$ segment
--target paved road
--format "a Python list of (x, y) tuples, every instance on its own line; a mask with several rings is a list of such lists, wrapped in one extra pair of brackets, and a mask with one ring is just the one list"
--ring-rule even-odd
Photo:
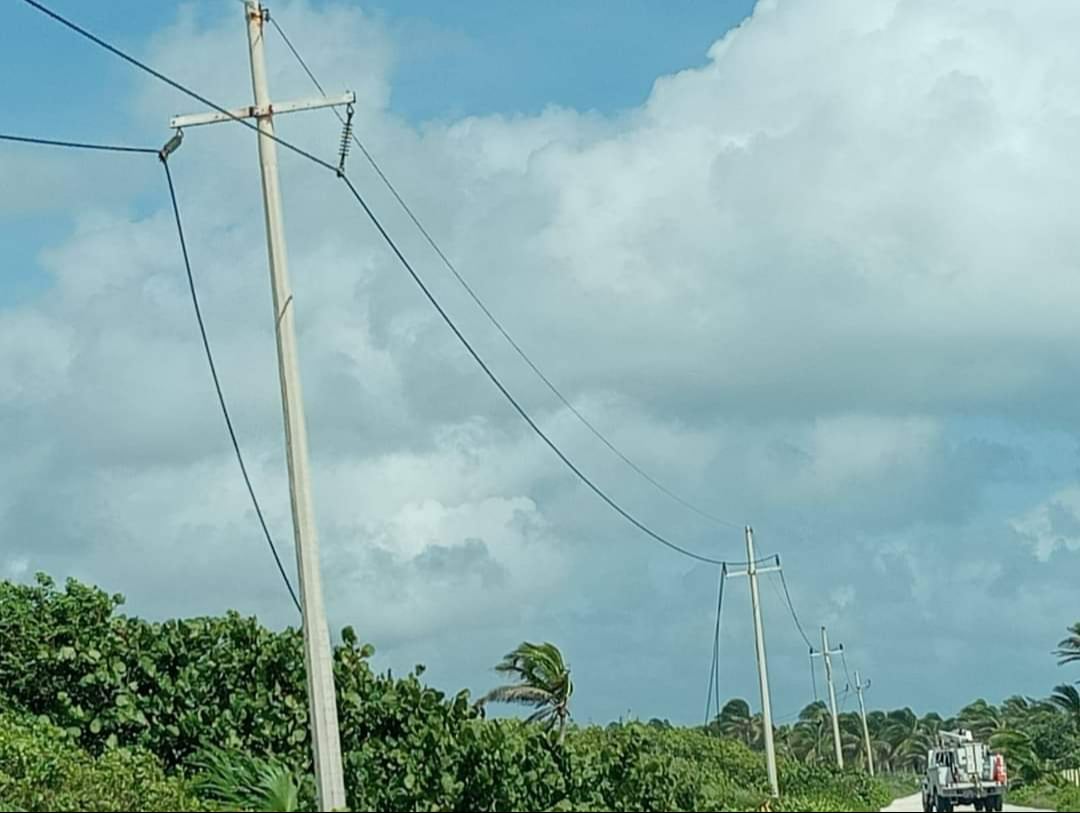
[[(889, 807), (885, 809), (885, 813), (921, 813), (922, 809), (922, 804), (921, 795), (916, 795), (899, 800)], [(1034, 809), (1006, 805), (1004, 811), (1031, 811)], [(969, 811), (973, 810), (971, 807), (959, 808), (964, 811)]]

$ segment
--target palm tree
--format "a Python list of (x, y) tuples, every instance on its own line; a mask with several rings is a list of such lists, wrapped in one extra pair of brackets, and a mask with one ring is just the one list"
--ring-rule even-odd
[[(860, 715), (856, 713), (840, 714), (841, 742), (846, 764), (853, 766), (868, 766), (867, 753), (867, 744)], [(880, 735), (880, 723), (884, 715), (877, 717), (872, 713), (867, 716), (867, 730), (869, 734), (869, 744), (876, 766), (885, 770), (885, 764), (881, 757), (888, 747)]]
[(1005, 730), (995, 734), (989, 741), (992, 748), (1004, 755), (1010, 767), (1010, 773), (1016, 774), (1025, 783), (1035, 783), (1050, 770), (1049, 764), (1038, 756), (1032, 737), (1024, 732)]
[(1070, 684), (1063, 684), (1056, 687), (1050, 700), (1054, 707), (1065, 713), (1076, 729), (1080, 732), (1080, 690)]
[(504, 675), (512, 675), (517, 679), (515, 683), (496, 687), (476, 703), (481, 708), (489, 702), (511, 703), (530, 706), (536, 709), (527, 722), (545, 722), (549, 728), (558, 726), (558, 743), (562, 745), (569, 716), (569, 702), (573, 692), (573, 685), (569, 669), (559, 649), (551, 643), (537, 644), (524, 642), (511, 652), (495, 667), (495, 671)]
[(796, 747), (796, 741), (794, 735), (794, 727), (787, 725), (783, 725), (775, 730), (774, 739), (774, 743), (777, 754), (780, 757), (794, 762), (800, 759)]
[[(995, 735), (1011, 730), (1011, 721), (1007, 712), (982, 699), (969, 705), (960, 712), (959, 719), (964, 726), (972, 731), (976, 738), (982, 741), (989, 741)], [(1014, 698), (1013, 709), (1016, 707)]]
[(943, 725), (942, 717), (932, 713), (921, 719), (909, 708), (890, 712), (882, 734), (887, 744), (888, 761), (894, 770), (911, 770), (918, 772), (925, 768), (926, 757)]
[(1059, 658), (1059, 665), (1064, 665), (1076, 662), (1080, 662), (1080, 621), (1069, 628), (1069, 636), (1062, 640), (1058, 645), (1058, 649), (1055, 653)]
[(804, 708), (792, 732), (792, 746), (801, 761), (808, 764), (821, 764), (835, 757), (829, 709), (824, 702), (818, 701)]
[(737, 740), (751, 748), (757, 748), (763, 741), (764, 733), (761, 716), (753, 714), (748, 703), (744, 700), (736, 699), (727, 702), (715, 720), (715, 728), (721, 737)]
[(1002, 705), (1001, 709), (1006, 719), (1012, 722), (1019, 722), (1025, 720), (1033, 713), (1039, 710), (1042, 704), (1038, 701), (1032, 698), (1019, 695), (1014, 695), (1006, 700)]

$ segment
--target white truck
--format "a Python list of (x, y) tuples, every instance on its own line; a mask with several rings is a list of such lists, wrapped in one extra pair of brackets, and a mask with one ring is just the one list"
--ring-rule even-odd
[(1004, 756), (992, 753), (985, 743), (976, 742), (970, 731), (962, 730), (955, 732), (943, 732), (938, 735), (936, 746), (928, 752), (926, 774), (923, 780), (922, 794), (923, 808), (926, 813), (951, 813), (959, 805), (972, 805), (976, 811), (991, 813), (1003, 810), (1008, 782)]

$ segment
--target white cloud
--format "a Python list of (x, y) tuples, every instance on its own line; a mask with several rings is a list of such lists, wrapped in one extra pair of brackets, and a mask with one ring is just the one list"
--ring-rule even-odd
[(1012, 526), (1024, 541), (1032, 547), (1037, 558), (1044, 562), (1049, 561), (1056, 551), (1080, 551), (1080, 486), (1071, 486), (1054, 494), (1021, 517), (1012, 522)]
[[(355, 9), (284, 2), (277, 11), (327, 84), (359, 92), (357, 130), (481, 294), (547, 372), (635, 460), (722, 516), (781, 528), (762, 544), (780, 544), (811, 619), (860, 603), (843, 635), (850, 648), (894, 617), (933, 607), (943, 589), (981, 595), (995, 589), (1001, 570), (968, 565), (977, 544), (952, 530), (967, 523), (994, 523), (983, 498), (989, 483), (1013, 477), (1024, 455), (1003, 439), (967, 439), (956, 416), (996, 417), (1022, 433), (1075, 428), (1080, 250), (1069, 197), (1078, 180), (1079, 55), (1071, 38), (1080, 10), (1065, 0), (1028, 7), (988, 0), (776, 0), (713, 47), (706, 66), (659, 79), (643, 107), (612, 118), (553, 108), (531, 117), (488, 116), (413, 125), (388, 112), (395, 56), (383, 27)], [(604, 643), (582, 642), (586, 630), (620, 628), (658, 644), (643, 657), (667, 658), (670, 630), (708, 607), (715, 584), (622, 524), (564, 472), (475, 369), (333, 179), (282, 153), (283, 184), (330, 607), (336, 620), (403, 651), (423, 640), (434, 661), (461, 638), (485, 653), (508, 635), (563, 634), (593, 651), (575, 657), (601, 681)], [(150, 612), (215, 609), (228, 603), (290, 621), (237, 477), (206, 375), (160, 178), (141, 168), (103, 191), (65, 240), (42, 254), (53, 286), (34, 303), (0, 312), (0, 417), (11, 429), (0, 442), (0, 482), (11, 483), (0, 518), (12, 561), (94, 576)], [(254, 143), (249, 132), (221, 126), (191, 132), (172, 160), (210, 334), (250, 466), (284, 550), (289, 536), (276, 373)], [(553, 436), (637, 515), (694, 548), (740, 558), (738, 535), (706, 528), (629, 474), (535, 382), (462, 295), (354, 152), (351, 167), (361, 189), (478, 348)], [(147, 46), (154, 63), (231, 105), (249, 94), (237, 19), (204, 22), (186, 11)], [(1067, 490), (1014, 525), (1044, 556), (1080, 541), (1054, 524), (1054, 505), (1080, 509), (1080, 496)], [(334, 119), (308, 114), (282, 118), (279, 133), (323, 155), (337, 150)], [(130, 104), (140, 126), (155, 131), (192, 103), (146, 83)], [(273, 52), (273, 88), (280, 98), (311, 94), (284, 52)], [(888, 584), (864, 589), (874, 542), (891, 544), (876, 560)], [(926, 636), (908, 629), (892, 641), (901, 659)], [(1050, 591), (1028, 616), (1041, 625), (1053, 610)], [(21, 205), (2, 184), (0, 213)], [(60, 158), (42, 178), (67, 178)], [(811, 525), (803, 546), (786, 529)], [(961, 574), (950, 587), (934, 573)], [(662, 589), (685, 577), (686, 591)]]

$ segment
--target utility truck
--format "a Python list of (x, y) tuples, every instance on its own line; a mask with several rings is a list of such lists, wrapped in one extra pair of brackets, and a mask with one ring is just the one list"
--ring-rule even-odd
[(959, 805), (972, 805), (975, 811), (991, 813), (1002, 811), (1008, 782), (1005, 761), (1003, 755), (993, 753), (985, 743), (976, 742), (970, 730), (938, 733), (936, 745), (928, 752), (926, 773), (923, 781), (922, 792), (923, 810), (927, 813), (951, 813)]

